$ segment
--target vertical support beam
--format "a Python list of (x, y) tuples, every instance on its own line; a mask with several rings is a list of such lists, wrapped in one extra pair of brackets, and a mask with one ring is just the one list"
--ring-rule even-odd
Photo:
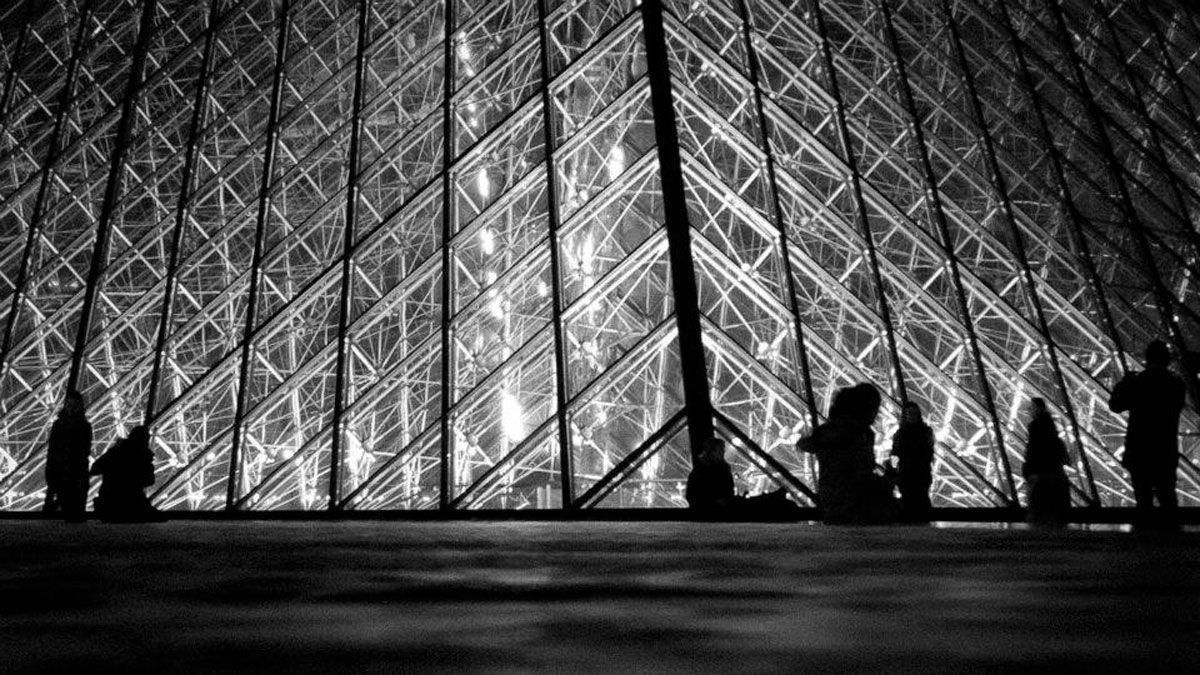
[(1152, 117), (1146, 104), (1143, 92), (1129, 63), (1118, 51), (1119, 42), (1116, 30), (1111, 16), (1100, 8), (1095, 8), (1108, 38), (1114, 60), (1119, 61), (1121, 75), (1132, 98), (1132, 107), (1141, 121), (1141, 129), (1149, 140), (1148, 147), (1152, 156), (1156, 161), (1165, 177), (1176, 211), (1175, 216), (1179, 219), (1181, 228), (1192, 245), (1193, 253), (1188, 261), (1190, 266), (1200, 261), (1200, 241), (1195, 228), (1192, 211), (1189, 207), (1186, 192), (1195, 198), (1196, 194), (1186, 183), (1182, 181), (1170, 162), (1163, 139), (1159, 132), (1159, 125)]
[(81, 307), (71, 366), (67, 384), (68, 389), (78, 388), (93, 316), (95, 301), (106, 265), (108, 242), (112, 220), (123, 179), (124, 166), (136, 114), (135, 105), (140, 93), (151, 38), (155, 31), (154, 17), (157, 7), (157, 0), (143, 0), (139, 28), (126, 90), (123, 97), (121, 111), (95, 237), (88, 276)]
[(773, 220), (779, 232), (779, 244), (788, 295), (788, 304), (796, 337), (799, 356), (799, 373), (804, 390), (805, 401), (809, 409), (810, 424), (814, 427), (820, 422), (813, 387), (803, 324), (796, 299), (795, 281), (790, 256), (790, 247), (778, 192), (775, 157), (771, 140), (771, 123), (764, 110), (759, 61), (752, 37), (752, 20), (745, 0), (738, 0), (738, 9), (742, 25), (742, 36), (749, 69), (749, 78), (753, 89), (755, 109), (759, 122), (759, 144), (766, 156), (766, 170), (771, 198), (770, 206)]
[(279, 34), (277, 40), (269, 112), (266, 129), (263, 163), (257, 206), (257, 213), (244, 328), (240, 349), (239, 375), (229, 459), (229, 476), (226, 505), (227, 510), (236, 510), (238, 486), (242, 475), (240, 454), (243, 441), (242, 427), (246, 411), (252, 340), (255, 330), (257, 304), (264, 247), (263, 241), (271, 202), (270, 192), (273, 181), (273, 166), (277, 148), (279, 111), (283, 85), (283, 72), (289, 45), (291, 0), (280, 0), (279, 15)]
[(877, 309), (884, 326), (884, 334), (892, 367), (894, 396), (902, 402), (908, 402), (907, 390), (896, 341), (893, 321), (887, 296), (887, 288), (881, 273), (873, 235), (862, 189), (862, 176), (859, 170), (847, 119), (845, 104), (840, 88), (839, 80), (820, 0), (812, 0), (812, 15), (821, 44), (822, 63), (829, 77), (830, 93), (835, 103), (835, 114), (842, 153), (849, 172), (849, 180), (856, 209), (856, 219), (860, 235), (864, 242), (878, 304)]
[(998, 3), (1002, 27), (1006, 33), (1016, 62), (1017, 78), (1027, 97), (1037, 123), (1038, 137), (1049, 158), (1061, 207), (1065, 215), (1069, 231), (1078, 254), (1078, 260), (1083, 266), (1087, 280), (1100, 308), (1105, 328), (1116, 350), (1114, 355), (1123, 373), (1128, 373), (1127, 350), (1111, 312), (1111, 305), (1090, 248), (1085, 232), (1087, 222), (1074, 200), (1066, 174), (1066, 160), (1054, 142), (1046, 112), (1038, 95), (1032, 72), (1022, 50), (1021, 41), (1002, 2)]
[(573, 487), (573, 458), (566, 414), (567, 396), (566, 358), (563, 335), (560, 248), (558, 234), (560, 227), (557, 178), (553, 155), (556, 148), (551, 116), (553, 109), (550, 92), (550, 72), (546, 0), (537, 0), (544, 142), (551, 271), (552, 321), (555, 355), (556, 421), (558, 432), (562, 505), (564, 509), (576, 509)]
[(443, 511), (451, 508), (450, 491), (453, 470), (452, 433), (449, 417), (454, 389), (453, 379), (451, 322), (453, 315), (452, 261), (451, 240), (453, 232), (452, 212), (453, 204), (452, 194), (453, 184), (451, 169), (454, 151), (452, 98), (454, 90), (455, 70), (454, 66), (455, 48), (453, 36), (455, 31), (454, 0), (445, 0), (444, 21), (443, 122), (442, 219), (442, 246), (441, 255), (442, 279), (440, 288), (442, 299), (441, 346), (442, 355), (441, 372), (440, 460), (439, 465), (440, 472), (439, 507)]
[(669, 69), (662, 0), (643, 0), (641, 10), (656, 141), (661, 180), (664, 213), (674, 296), (689, 439), (694, 457), (714, 434), (713, 409), (710, 398), (691, 245), (691, 238)]
[(193, 203), (192, 199), (195, 179), (193, 175), (201, 136), (201, 128), (207, 109), (207, 100), (212, 72), (212, 65), (222, 0), (210, 0), (210, 5), (200, 68), (197, 78), (196, 92), (188, 130), (187, 143), (180, 181), (180, 193), (177, 203), (164, 286), (152, 368), (144, 416), (145, 424), (150, 425), (155, 417), (161, 385), (165, 346), (173, 314), (174, 300), (178, 285), (178, 272), (180, 249), (183, 233), (191, 216)]
[(339, 298), (338, 345), (336, 364), (330, 465), (329, 510), (340, 510), (342, 441), (348, 381), (348, 325), (351, 308), (352, 254), (354, 250), (359, 186), (360, 146), (366, 51), (368, 41), (369, 17), (372, 0), (358, 0), (357, 42), (355, 57), (355, 73), (352, 98), (351, 125), (347, 166), (348, 175), (347, 180), (343, 249), (341, 263), (341, 290)]
[(9, 106), (17, 73), (23, 64), (23, 57), (33, 22), (34, 8), (37, 3), (32, 0), (26, 0), (21, 18), (22, 24), (12, 50), (8, 69), (5, 73), (3, 84), (0, 89), (0, 138), (6, 133), (9, 122)]
[[(1111, 180), (1117, 189), (1117, 201), (1126, 226), (1133, 235), (1146, 272), (1151, 282), (1162, 327), (1178, 354), (1184, 354), (1188, 352), (1186, 339), (1175, 315), (1176, 300), (1170, 293), (1155, 263), (1145, 227), (1137, 213), (1119, 161), (1116, 156), (1104, 122), (1104, 116), (1094, 98), (1083, 71), (1080, 58), (1073, 48), (1065, 21), (1060, 10), (1052, 0), (1045, 3), (1054, 22), (1054, 29), (1060, 48), (1070, 65), (1072, 74), (1081, 93), (1081, 97)], [(1187, 372), (1185, 378), (1193, 408), (1200, 412), (1200, 384), (1197, 380), (1195, 372)]]
[(983, 360), (978, 337), (973, 327), (973, 321), (952, 236), (938, 187), (938, 181), (931, 162), (923, 129), (900, 46), (890, 7), (890, 0), (879, 0), (889, 47), (892, 54), (901, 101), (909, 116), (909, 129), (912, 134), (925, 185), (926, 210), (935, 227), (948, 264), (961, 321), (966, 334), (968, 347), (990, 421), (997, 451), (1013, 504), (1019, 502), (1004, 435), (987, 371)]
[(1193, 144), (1200, 140), (1200, 118), (1189, 94), (1188, 87), (1180, 77), (1175, 65), (1170, 49), (1156, 18), (1141, 1), (1127, 3), (1133, 6), (1133, 11), (1141, 20), (1145, 29), (1153, 40), (1161, 58), (1160, 66), (1176, 90), (1179, 98), (1183, 105), (1183, 119), (1179, 122), (1190, 125), (1196, 138), (1192, 139)]
[(38, 188), (28, 222), (25, 247), (14, 284), (10, 309), (4, 329), (3, 341), (0, 345), (0, 377), (9, 371), (13, 334), (25, 296), (32, 256), (37, 248), (50, 187), (61, 152), (62, 136), (68, 113), (74, 104), (80, 62), (90, 45), (90, 37), (87, 29), (92, 17), (96, 0), (87, 0), (79, 14), (72, 50), (55, 112), (54, 125), (48, 140), (46, 158), (42, 165)]
[(1021, 268), (1021, 282), (1024, 293), (1033, 307), (1044, 350), (1050, 361), (1055, 377), (1056, 386), (1062, 399), (1077, 452), (1077, 469), (1085, 478), (1090, 506), (1100, 506), (1100, 500), (1082, 437), (1079, 421), (1058, 358), (1058, 350), (1051, 336), (1048, 322), (1030, 263), (1023, 233), (1017, 224), (1016, 212), (1009, 195), (1009, 189), (998, 159), (987, 121), (956, 22), (953, 18), (949, 0), (939, 0), (942, 17), (951, 39), (951, 46), (957, 62), (959, 78), (964, 89), (976, 135), (985, 150), (983, 154), (994, 194), (1003, 211), (1012, 242), (1013, 251)]

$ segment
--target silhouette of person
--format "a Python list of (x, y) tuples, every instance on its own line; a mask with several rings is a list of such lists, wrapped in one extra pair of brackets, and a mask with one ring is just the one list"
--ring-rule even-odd
[(732, 470), (725, 458), (725, 441), (718, 438), (710, 438), (706, 442), (701, 452), (696, 458), (693, 469), (689, 475), (685, 495), (691, 508), (709, 515), (769, 519), (784, 519), (798, 517), (799, 507), (788, 499), (786, 490), (782, 487), (774, 491), (750, 497), (735, 495)]
[(901, 519), (912, 522), (929, 522), (931, 507), (929, 492), (932, 481), (931, 473), (935, 441), (932, 429), (923, 421), (920, 407), (914, 401), (903, 404), (899, 426), (893, 436), (891, 454), (898, 459), (898, 485), (901, 495)]
[(1027, 483), (1028, 520), (1031, 524), (1059, 526), (1065, 523), (1070, 502), (1068, 482), (1064, 467), (1069, 461), (1066, 446), (1059, 436), (1055, 423), (1043, 398), (1032, 398), (1031, 403), (1031, 418), (1027, 428), (1027, 440), (1022, 473)]
[(1178, 460), (1178, 424), (1185, 401), (1185, 383), (1168, 369), (1172, 354), (1165, 343), (1155, 339), (1145, 349), (1146, 368), (1143, 372), (1127, 374), (1114, 388), (1108, 405), (1113, 412), (1129, 412), (1122, 463), (1129, 473), (1134, 492), (1139, 522), (1144, 525), (1155, 521), (1154, 500), (1156, 496), (1161, 509), (1160, 524), (1171, 525), (1175, 522), (1177, 504), (1176, 485)]
[(102, 476), (102, 482), (95, 503), (95, 511), (103, 522), (140, 522), (162, 520), (161, 512), (151, 505), (144, 492), (144, 488), (154, 483), (153, 455), (149, 445), (149, 432), (146, 426), (137, 426), (132, 429), (127, 437), (120, 440), (92, 464), (91, 474)]
[(716, 438), (709, 438), (695, 458), (693, 468), (688, 477), (685, 495), (690, 508), (702, 510), (723, 509), (731, 506), (735, 496), (732, 471), (724, 456), (725, 444), (723, 440)]
[(47, 487), (43, 510), (47, 512), (61, 511), (68, 522), (82, 522), (85, 518), (87, 492), (89, 484), (87, 465), (90, 457), (92, 440), (92, 427), (86, 417), (86, 401), (81, 393), (73, 389), (66, 392), (63, 405), (51, 428), (48, 445), (45, 475)]
[(875, 473), (873, 424), (881, 404), (881, 397), (877, 388), (869, 383), (862, 383), (840, 390), (836, 393), (826, 422), (816, 427), (811, 435), (798, 443), (799, 449), (816, 455), (819, 469), (818, 486), (819, 507), (825, 522), (833, 524), (863, 524), (892, 522), (898, 517), (899, 506), (892, 494), (893, 485), (889, 479)]

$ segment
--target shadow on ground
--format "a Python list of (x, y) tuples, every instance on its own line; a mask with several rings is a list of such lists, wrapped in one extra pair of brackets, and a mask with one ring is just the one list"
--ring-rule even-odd
[(831, 528), (807, 524), (448, 522), (186, 522), (131, 526), (0, 521), (0, 671), (21, 673), (91, 669), (166, 672), (632, 671), (741, 672), (814, 670), (820, 672), (1123, 672), (1176, 669), (1189, 673), (1200, 656), (1200, 532), (1173, 534), (980, 528)]

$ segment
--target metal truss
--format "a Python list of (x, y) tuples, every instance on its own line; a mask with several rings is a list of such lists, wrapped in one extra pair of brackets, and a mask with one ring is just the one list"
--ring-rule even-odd
[(1200, 505), (1200, 391), (1194, 370), (1200, 345), (1200, 13), (1188, 3), (1123, 0), (242, 0), (53, 0), (6, 3), (0, 16), (0, 509), (39, 509), (48, 427), (67, 387), (85, 392), (99, 452), (137, 423), (151, 425), (157, 465), (156, 504), (178, 510), (554, 509), (681, 506), (693, 446), (713, 433), (728, 439), (739, 492), (786, 488), (799, 503), (812, 503), (816, 466), (794, 443), (824, 416), (835, 389), (866, 379), (885, 390), (876, 451), (883, 459), (901, 402), (918, 401), (936, 428), (935, 506), (1005, 506), (1020, 501), (1025, 404), (1045, 398), (1071, 451), (1073, 498), (1078, 506), (1128, 506), (1133, 495), (1119, 462), (1124, 422), (1106, 408), (1110, 389), (1156, 336), (1173, 343), (1192, 392), (1183, 422), (1182, 503)]

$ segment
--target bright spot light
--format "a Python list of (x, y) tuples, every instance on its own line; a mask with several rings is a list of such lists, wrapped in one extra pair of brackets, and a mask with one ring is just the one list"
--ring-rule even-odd
[(522, 418), (522, 408), (520, 403), (514, 395), (507, 391), (501, 391), (501, 419), (503, 432), (507, 439), (513, 442), (521, 440), (524, 436), (524, 426)]
[(487, 173), (486, 169), (481, 169), (476, 176), (476, 187), (479, 194), (482, 198), (486, 199), (490, 197), (491, 187), (491, 183), (490, 178)]
[(484, 255), (492, 255), (495, 250), (495, 234), (491, 228), (485, 228), (487, 227), (481, 229), (479, 235), (481, 250)]
[(536, 290), (539, 296), (544, 298), (549, 295), (549, 288), (547, 284), (543, 281), (539, 281), (537, 285)]
[(582, 244), (579, 259), (580, 268), (582, 272), (589, 275), (594, 272), (595, 247), (594, 243), (593, 236), (589, 233)]
[(505, 316), (505, 310), (502, 298), (498, 297), (489, 302), (489, 310), (494, 317), (498, 319), (503, 319)]
[(608, 155), (606, 168), (609, 181), (615, 180), (623, 172), (625, 168), (626, 157), (623, 148), (615, 144)]
[(493, 270), (488, 270), (485, 274), (485, 283), (488, 285), (494, 284), (498, 278), (497, 272)]

